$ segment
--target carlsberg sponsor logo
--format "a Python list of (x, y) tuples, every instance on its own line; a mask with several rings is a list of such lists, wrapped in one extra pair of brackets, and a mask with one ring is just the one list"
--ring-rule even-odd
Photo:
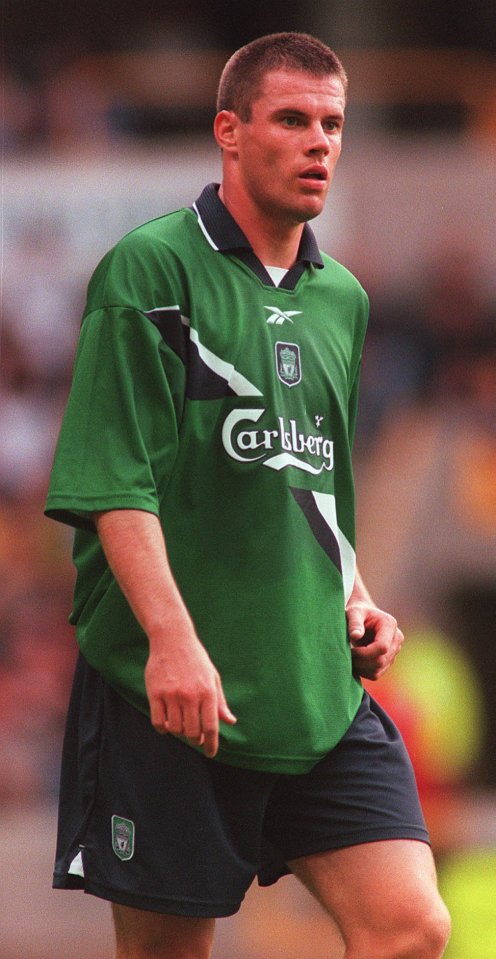
[(277, 426), (273, 428), (250, 428), (249, 424), (258, 424), (266, 410), (262, 409), (235, 409), (227, 417), (222, 428), (222, 439), (225, 450), (233, 459), (242, 462), (252, 462), (263, 459), (263, 465), (278, 470), (291, 466), (316, 475), (320, 474), (323, 470), (331, 471), (333, 467), (333, 442), (319, 434), (307, 434), (300, 429), (296, 420), (277, 416)]

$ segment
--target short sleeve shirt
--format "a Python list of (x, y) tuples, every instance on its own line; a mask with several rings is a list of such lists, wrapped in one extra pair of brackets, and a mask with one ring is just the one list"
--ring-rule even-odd
[(351, 453), (356, 416), (360, 359), (368, 312), (367, 297), (357, 280), (342, 266), (318, 250), (310, 226), (304, 226), (298, 259), (277, 288), (210, 184), (193, 206), (151, 221), (124, 237), (99, 265), (90, 283), (69, 399), (57, 447), (46, 514), (76, 527), (74, 557), (77, 573), (72, 619), (83, 655), (123, 697), (144, 712), (149, 711), (143, 678), (149, 645), (105, 560), (91, 517), (96, 510), (136, 509), (154, 513), (161, 522), (173, 571), (200, 638), (219, 671), (229, 705), (239, 720), (234, 727), (222, 724), (218, 760), (254, 769), (295, 773), (307, 771), (335, 745), (351, 723), (362, 697), (360, 682), (352, 672), (344, 606), (355, 576), (354, 498)]

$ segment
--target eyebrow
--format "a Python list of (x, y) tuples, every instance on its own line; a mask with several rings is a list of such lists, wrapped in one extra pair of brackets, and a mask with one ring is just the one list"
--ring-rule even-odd
[[(274, 109), (274, 116), (281, 115), (285, 115), (289, 113), (296, 116), (303, 117), (308, 116), (309, 111), (303, 110), (290, 106)], [(344, 111), (337, 111), (326, 114), (326, 118), (331, 119), (344, 119)]]

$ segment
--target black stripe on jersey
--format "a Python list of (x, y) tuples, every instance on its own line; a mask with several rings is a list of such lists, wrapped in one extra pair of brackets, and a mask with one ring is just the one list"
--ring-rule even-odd
[(183, 324), (180, 310), (172, 309), (166, 309), (162, 310), (157, 310), (145, 311), (145, 315), (157, 328), (166, 344), (182, 361), (186, 366), (188, 361), (189, 343), (189, 328)]
[(312, 531), (316, 540), (342, 576), (342, 568), (340, 551), (338, 542), (334, 534), (320, 513), (312, 493), (312, 491), (298, 488), (290, 487), (290, 491), (303, 512)]
[(236, 394), (228, 384), (227, 380), (210, 368), (201, 358), (197, 345), (191, 339), (189, 326), (183, 323), (180, 310), (170, 309), (146, 311), (145, 314), (158, 329), (166, 345), (181, 359), (187, 370), (186, 395), (189, 399), (200, 400), (218, 399)]
[(206, 400), (222, 399), (227, 396), (236, 396), (235, 392), (229, 385), (226, 379), (207, 366), (200, 356), (197, 345), (190, 341), (190, 358), (187, 377), (186, 394), (189, 399)]

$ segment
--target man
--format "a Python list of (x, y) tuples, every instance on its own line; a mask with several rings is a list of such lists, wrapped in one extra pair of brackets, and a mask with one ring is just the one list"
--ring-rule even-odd
[(215, 135), (223, 156), (223, 185), (207, 187), (193, 207), (153, 221), (128, 235), (103, 259), (90, 285), (72, 388), (56, 456), (47, 513), (77, 527), (74, 556), (78, 574), (73, 615), (82, 652), (75, 681), (65, 742), (55, 886), (80, 888), (113, 902), (118, 957), (207, 958), (210, 954), (215, 918), (235, 913), (255, 874), (266, 885), (291, 870), (335, 918), (344, 938), (347, 959), (434, 959), (442, 954), (447, 935), (447, 916), (437, 894), (434, 868), (409, 762), (396, 729), (363, 691), (359, 677), (376, 678), (392, 663), (404, 639), (393, 618), (375, 607), (355, 569), (353, 492), (350, 453), (355, 421), (360, 358), (367, 314), (367, 297), (350, 273), (319, 251), (307, 221), (321, 213), (341, 148), (347, 78), (338, 59), (327, 47), (307, 35), (281, 34), (258, 39), (232, 56), (221, 77)]

